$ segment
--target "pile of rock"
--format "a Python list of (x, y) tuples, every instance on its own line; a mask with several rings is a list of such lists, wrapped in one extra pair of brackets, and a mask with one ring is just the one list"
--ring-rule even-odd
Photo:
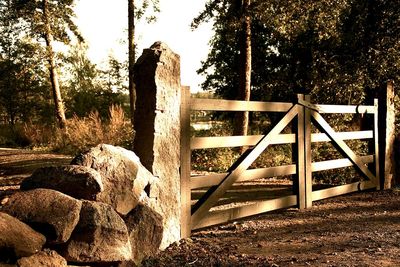
[(147, 192), (156, 178), (144, 168), (135, 154), (125, 149), (108, 145), (100, 145), (76, 157), (69, 166), (40, 168), (21, 183), (21, 191), (1, 201), (0, 211), (0, 263), (22, 266), (66, 266), (70, 264), (90, 266), (137, 266), (143, 258), (158, 251), (163, 237), (163, 217), (153, 206)]

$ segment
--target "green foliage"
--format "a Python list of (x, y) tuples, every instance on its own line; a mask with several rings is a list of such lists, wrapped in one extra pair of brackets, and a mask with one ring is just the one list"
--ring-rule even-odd
[(64, 69), (67, 79), (64, 79), (64, 97), (67, 109), (67, 117), (71, 117), (75, 115), (82, 117), (88, 116), (94, 110), (98, 111), (101, 118), (107, 118), (108, 114), (109, 105), (118, 105), (123, 106), (127, 101), (126, 90), (126, 80), (127, 76), (125, 66), (114, 58), (110, 56), (108, 65), (102, 70), (90, 61), (87, 56), (87, 46), (81, 43), (72, 47), (68, 55), (64, 57)]
[[(134, 7), (135, 18), (140, 20), (144, 17), (148, 23), (155, 22), (156, 18), (155, 14), (160, 12), (159, 5), (159, 0), (138, 0), (140, 1), (136, 1), (136, 3)], [(151, 9), (151, 11), (148, 10)]]
[(47, 117), (49, 109), (49, 84), (47, 80), (42, 59), (43, 51), (40, 45), (32, 41), (29, 37), (25, 35), (23, 22), (19, 21), (11, 8), (11, 1), (0, 1), (0, 111), (6, 122), (12, 126), (19, 122), (25, 122), (31, 120), (45, 121), (45, 116)]
[[(400, 6), (400, 1), (376, 0), (372, 1), (356, 0), (340, 0), (336, 1), (324, 0), (313, 1), (301, 0), (280, 1), (276, 0), (253, 0), (250, 9), (252, 21), (252, 75), (251, 79), (252, 91), (251, 95), (253, 100), (292, 101), (295, 93), (310, 93), (313, 103), (349, 104), (372, 103), (371, 98), (377, 95), (381, 87), (390, 79), (394, 80), (396, 85), (400, 83), (400, 75), (398, 71), (400, 63), (400, 17), (398, 13)], [(193, 20), (192, 27), (196, 28), (202, 22), (212, 20), (214, 32), (208, 57), (197, 72), (207, 77), (201, 88), (216, 93), (224, 98), (235, 99), (238, 85), (239, 31), (240, 20), (234, 8), (238, 1), (208, 0), (203, 12)], [(317, 181), (337, 183), (351, 182), (356, 173), (347, 169), (342, 169), (324, 172), (319, 172), (314, 175)], [(356, 123), (357, 118), (340, 118), (333, 116), (328, 119), (335, 129), (342, 131), (358, 130), (360, 125)], [(315, 162), (334, 157), (340, 157), (332, 146), (324, 144), (313, 149)], [(273, 154), (266, 154), (258, 166), (277, 158), (282, 162), (289, 162), (288, 154), (290, 149), (275, 150)], [(357, 154), (363, 154), (367, 149), (365, 144), (352, 144)], [(252, 118), (259, 121), (268, 120), (265, 116), (261, 118), (254, 114)], [(262, 132), (268, 129), (267, 125), (260, 125), (258, 131)], [(276, 120), (275, 116), (267, 114), (272, 121)], [(230, 162), (232, 157), (228, 155), (226, 160)], [(253, 120), (252, 126), (257, 125)], [(205, 154), (198, 157), (205, 158)]]
[[(74, 0), (13, 0), (13, 9), (17, 16), (23, 20), (29, 25), (28, 29), (31, 35), (38, 39), (42, 39), (48, 30), (46, 24), (50, 25), (51, 30), (54, 40), (62, 42), (68, 45), (71, 41), (71, 34), (76, 37), (81, 41), (83, 41), (83, 39), (79, 32), (77, 27), (74, 22), (75, 14), (73, 9), (74, 5)], [(47, 19), (44, 13), (44, 5), (46, 1), (47, 7), (46, 13), (47, 12), (48, 17)]]

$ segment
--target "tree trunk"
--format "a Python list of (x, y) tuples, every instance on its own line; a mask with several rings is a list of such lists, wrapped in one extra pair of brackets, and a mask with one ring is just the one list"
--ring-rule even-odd
[[(251, 76), (251, 66), (252, 62), (251, 58), (252, 54), (251, 45), (251, 19), (248, 13), (248, 9), (250, 4), (250, 0), (244, 0), (242, 8), (244, 17), (241, 40), (240, 43), (240, 49), (239, 72), (239, 78), (237, 96), (237, 100), (241, 100), (250, 101)], [(237, 112), (235, 116), (234, 127), (234, 135), (247, 135), (249, 122), (249, 112)]]
[(55, 108), (55, 112), (57, 120), (58, 120), (59, 128), (64, 129), (66, 126), (66, 120), (64, 108), (59, 83), (59, 79), (56, 67), (53, 48), (52, 44), (53, 40), (53, 36), (51, 30), (49, 19), (48, 8), (48, 0), (43, 0), (43, 12), (45, 27), (45, 31), (44, 36), (46, 44), (47, 49), (47, 53), (51, 83), (54, 102)]
[(128, 64), (129, 78), (129, 95), (130, 105), (130, 109), (131, 123), (133, 128), (134, 126), (134, 116), (136, 97), (136, 93), (134, 79), (134, 72), (133, 70), (135, 62), (135, 42), (134, 38), (135, 34), (135, 29), (134, 6), (134, 0), (128, 0), (128, 46), (129, 60)]

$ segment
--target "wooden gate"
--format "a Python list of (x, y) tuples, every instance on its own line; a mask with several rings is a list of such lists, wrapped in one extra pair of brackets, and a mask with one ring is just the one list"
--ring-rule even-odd
[[(181, 192), (182, 216), (181, 221), (182, 237), (189, 236), (192, 230), (222, 223), (274, 210), (296, 206), (302, 209), (311, 207), (313, 201), (352, 192), (374, 188), (379, 188), (378, 147), (378, 131), (377, 100), (370, 106), (319, 105), (310, 103), (310, 96), (298, 95), (297, 103), (258, 102), (236, 101), (190, 98), (190, 93), (188, 89), (182, 92), (181, 115)], [(267, 135), (259, 136), (198, 137), (190, 139), (190, 112), (199, 110), (208, 111), (242, 111), (279, 112), (286, 113)], [(262, 178), (281, 176), (284, 175), (296, 175), (297, 190), (294, 194), (274, 199), (259, 201), (254, 204), (240, 207), (236, 207), (226, 210), (209, 212), (210, 210), (234, 183)], [(226, 173), (191, 177), (191, 151), (197, 149), (232, 147), (245, 146), (250, 147)], [(365, 180), (358, 182), (316, 191), (312, 190), (312, 172), (353, 166), (364, 176)], [(294, 144), (297, 152), (295, 164), (258, 169), (247, 169), (265, 149), (274, 144)], [(374, 122), (373, 129), (364, 131), (342, 132), (335, 132), (322, 116), (327, 113), (370, 114), (374, 116)], [(331, 142), (345, 158), (312, 163), (311, 152), (311, 146), (312, 142)], [(372, 155), (357, 156), (343, 140), (374, 139), (374, 150)], [(191, 190), (205, 187), (209, 190), (192, 206)], [(297, 117), (297, 132), (290, 134), (281, 134), (282, 130), (290, 124)], [(320, 133), (311, 133), (311, 122), (319, 129)], [(373, 173), (367, 166), (374, 162)]]

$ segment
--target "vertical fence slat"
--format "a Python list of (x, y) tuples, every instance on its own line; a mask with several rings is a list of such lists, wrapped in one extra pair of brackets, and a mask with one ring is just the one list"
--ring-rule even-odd
[(181, 195), (181, 238), (189, 237), (191, 233), (191, 190), (190, 183), (191, 161), (190, 138), (190, 87), (186, 86), (183, 86), (181, 92), (181, 133), (180, 156), (181, 160), (180, 173)]
[[(304, 137), (305, 128), (304, 113), (306, 108), (304, 106), (298, 105), (297, 130), (296, 137), (297, 135), (297, 146), (296, 153), (297, 151), (296, 166), (297, 173), (295, 177), (297, 179), (296, 183), (298, 200), (298, 205), (299, 209), (306, 209), (306, 202), (305, 177), (305, 144), (304, 140), (305, 136)], [(298, 100), (304, 100), (304, 95), (298, 94)]]
[(379, 150), (379, 122), (378, 117), (379, 119), (378, 108), (378, 99), (374, 99), (374, 105), (375, 109), (374, 116), (374, 138), (375, 166), (375, 173), (377, 190), (380, 190), (381, 186), (380, 175), (380, 169)]
[[(311, 142), (311, 112), (309, 108), (305, 108), (304, 113), (304, 150), (305, 156), (304, 154), (305, 184), (305, 208), (312, 208), (312, 165)], [(311, 101), (310, 95), (305, 95), (304, 100), (308, 102), (312, 102)]]

